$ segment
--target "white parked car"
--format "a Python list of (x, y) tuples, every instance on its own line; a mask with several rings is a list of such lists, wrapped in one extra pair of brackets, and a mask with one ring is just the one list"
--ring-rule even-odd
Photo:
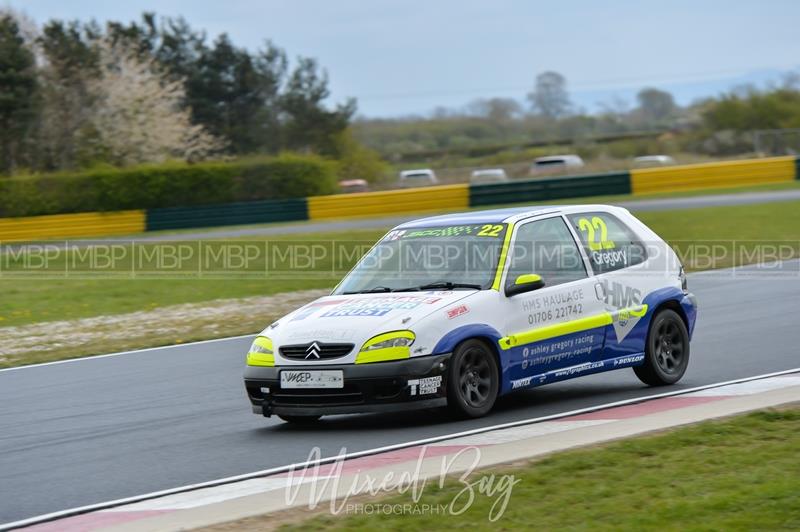
[(470, 182), (474, 184), (483, 184), (490, 183), (507, 182), (509, 179), (504, 169), (500, 168), (495, 169), (484, 169), (476, 170), (471, 173)]
[(577, 155), (569, 154), (567, 155), (559, 155), (540, 157), (535, 159), (531, 167), (531, 173), (534, 175), (544, 175), (556, 173), (561, 173), (573, 170), (577, 170), (584, 167), (584, 161)]
[(650, 386), (676, 383), (686, 371), (697, 310), (696, 298), (689, 293), (683, 268), (671, 247), (625, 209), (600, 204), (492, 210), (431, 217), (405, 223), (388, 232), (359, 262), (331, 293), (277, 320), (259, 334), (248, 351), (244, 382), (254, 413), (279, 416), (289, 422), (313, 422), (323, 415), (447, 406), (460, 417), (479, 417), (489, 412), (498, 396), (536, 386), (599, 372), (631, 367), (639, 379)]
[(633, 163), (634, 167), (653, 167), (675, 165), (675, 160), (671, 156), (665, 155), (650, 155), (646, 156), (641, 156), (634, 158)]
[(401, 186), (406, 187), (416, 187), (433, 185), (438, 184), (438, 180), (434, 171), (430, 169), (417, 169), (413, 170), (400, 171), (399, 180)]

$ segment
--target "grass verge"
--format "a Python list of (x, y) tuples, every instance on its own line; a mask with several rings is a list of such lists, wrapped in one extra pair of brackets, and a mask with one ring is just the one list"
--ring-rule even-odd
[[(661, 434), (630, 439), (598, 447), (564, 452), (521, 466), (499, 468), (475, 473), (473, 481), (490, 474), (512, 474), (520, 481), (515, 485), (506, 511), (496, 523), (489, 522), (487, 517), (495, 498), (480, 495), (462, 515), (330, 515), (321, 513), (309, 520), (297, 511), (242, 520), (209, 528), (204, 532), (265, 530), (283, 522), (282, 531), (336, 530), (347, 531), (370, 530), (610, 530), (786, 530), (800, 528), (800, 471), (796, 452), (800, 445), (800, 408), (792, 408), (758, 412), (721, 421), (711, 421)], [(449, 505), (464, 486), (454, 481), (439, 489), (435, 482), (430, 483), (418, 504)], [(414, 504), (409, 493), (380, 499), (376, 504)]]

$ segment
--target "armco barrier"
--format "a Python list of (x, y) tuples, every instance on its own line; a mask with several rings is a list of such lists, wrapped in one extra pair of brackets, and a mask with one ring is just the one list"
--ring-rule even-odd
[(522, 181), (476, 185), (470, 186), (470, 206), (481, 206), (520, 202), (534, 202), (558, 199), (604, 195), (627, 194), (631, 193), (629, 172), (617, 172), (596, 175), (531, 179)]
[(690, 190), (780, 183), (795, 180), (797, 173), (796, 157), (788, 156), (760, 159), (728, 161), (659, 168), (636, 169), (631, 171), (632, 190), (634, 194), (643, 194)]
[(466, 184), (458, 184), (421, 188), (312, 197), (308, 198), (309, 220), (321, 219), (398, 214), (460, 209), (469, 207), (470, 187)]
[(83, 213), (0, 219), (0, 242), (29, 241), (58, 238), (105, 236), (139, 233), (145, 231), (145, 211), (140, 210), (105, 213)]
[(275, 222), (432, 212), (464, 209), (471, 206), (483, 206), (525, 202), (530, 203), (561, 199), (593, 196), (656, 193), (707, 188), (732, 187), (786, 182), (800, 178), (800, 158), (790, 157), (769, 158), (643, 169), (595, 175), (546, 178), (478, 185), (461, 184), (412, 189), (360, 193), (281, 200), (270, 200), (205, 206), (165, 208), (106, 213), (84, 213), (0, 219), (0, 242), (29, 241), (56, 238), (91, 237), (131, 234), (145, 231)]
[(235, 225), (308, 220), (308, 204), (305, 198), (296, 199), (256, 201), (216, 205), (149, 209), (147, 213), (146, 229), (150, 231), (157, 230)]

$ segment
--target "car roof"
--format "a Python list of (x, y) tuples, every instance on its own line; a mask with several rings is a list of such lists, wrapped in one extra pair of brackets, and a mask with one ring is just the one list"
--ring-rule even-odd
[(501, 168), (493, 168), (489, 169), (477, 169), (472, 172), (473, 175), (494, 175), (505, 174), (505, 170)]
[(540, 215), (557, 213), (569, 214), (576, 212), (597, 211), (628, 212), (624, 209), (607, 205), (537, 205), (508, 208), (485, 210), (481, 210), (441, 215), (417, 219), (399, 225), (396, 229), (402, 229), (464, 224), (497, 223), (509, 223)]
[(429, 175), (433, 173), (433, 170), (428, 168), (421, 168), (419, 169), (414, 169), (401, 171), (399, 175), (402, 177), (407, 176), (425, 175)]
[(555, 155), (538, 157), (533, 160), (536, 162), (554, 161), (567, 160), (576, 160), (581, 158), (575, 154), (564, 154), (562, 155)]

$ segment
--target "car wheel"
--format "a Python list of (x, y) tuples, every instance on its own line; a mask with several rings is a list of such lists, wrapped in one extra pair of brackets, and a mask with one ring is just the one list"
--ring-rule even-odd
[(690, 354), (690, 345), (688, 331), (682, 318), (674, 311), (666, 309), (657, 313), (652, 320), (649, 329), (647, 339), (644, 364), (633, 368), (638, 378), (647, 385), (656, 386), (673, 384), (680, 380), (687, 368)]
[(450, 362), (447, 387), (448, 407), (455, 416), (463, 418), (474, 418), (482, 416), (489, 412), (495, 403), (499, 388), (499, 373), (495, 357), (490, 348), (483, 342), (479, 340), (467, 340), (459, 345), (454, 352)]
[(278, 415), (279, 418), (286, 422), (294, 424), (305, 424), (307, 425), (315, 423), (320, 420), (321, 416), (310, 416), (288, 415)]

